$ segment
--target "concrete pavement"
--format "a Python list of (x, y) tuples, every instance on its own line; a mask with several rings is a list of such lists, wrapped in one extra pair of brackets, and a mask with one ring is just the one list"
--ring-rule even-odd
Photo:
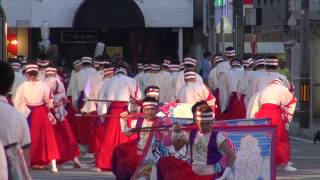
[[(298, 172), (285, 172), (282, 167), (277, 167), (277, 180), (294, 180), (298, 179), (305, 180), (320, 180), (320, 142), (313, 144), (313, 141), (295, 136), (291, 137), (292, 157), (292, 162), (294, 163), (294, 167), (298, 168)], [(90, 163), (91, 159), (81, 159), (81, 161), (85, 167), (81, 169), (73, 169), (70, 164), (64, 165), (64, 169), (59, 171), (57, 174), (52, 173), (46, 170), (33, 170), (32, 175), (34, 180), (88, 180), (103, 180), (101, 179), (108, 180), (115, 179), (114, 175), (109, 172), (101, 172), (103, 173), (91, 172), (90, 170), (92, 166)]]

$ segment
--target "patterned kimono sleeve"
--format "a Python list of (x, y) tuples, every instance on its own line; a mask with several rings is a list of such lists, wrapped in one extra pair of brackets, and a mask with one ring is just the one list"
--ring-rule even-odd
[(290, 123), (293, 117), (293, 116), (295, 109), (297, 100), (295, 96), (285, 87), (283, 89), (284, 95), (283, 93), (283, 97), (281, 101), (281, 107), (283, 111), (283, 115), (285, 122), (286, 123)]
[(135, 99), (136, 100), (140, 100), (142, 99), (142, 95), (140, 90), (139, 87), (139, 86), (136, 80), (134, 78), (131, 83), (129, 85), (130, 97)]

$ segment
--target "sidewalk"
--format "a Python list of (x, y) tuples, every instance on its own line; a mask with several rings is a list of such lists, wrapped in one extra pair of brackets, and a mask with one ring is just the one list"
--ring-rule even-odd
[(294, 119), (290, 125), (290, 133), (291, 135), (295, 135), (305, 137), (309, 139), (313, 139), (314, 135), (315, 132), (319, 130), (320, 130), (320, 118), (314, 118), (313, 121), (313, 126), (308, 129), (302, 128), (300, 128), (300, 124), (299, 119)]

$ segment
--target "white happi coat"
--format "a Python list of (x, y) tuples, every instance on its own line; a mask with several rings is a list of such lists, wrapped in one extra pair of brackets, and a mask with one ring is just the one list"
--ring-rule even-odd
[[(184, 71), (178, 71), (180, 72), (173, 73), (172, 76), (172, 88), (173, 86), (172, 92), (173, 94), (172, 95), (173, 99), (177, 99), (179, 92), (180, 91), (183, 86), (184, 88), (185, 83), (184, 78)], [(198, 74), (196, 72), (196, 79), (197, 83), (202, 84), (204, 84), (203, 81), (202, 77)]]
[(76, 94), (77, 92), (75, 99), (72, 99), (75, 108), (76, 106), (77, 108), (77, 102), (79, 98), (80, 94), (80, 92), (85, 91), (86, 84), (90, 78), (94, 76), (96, 74), (96, 70), (94, 68), (90, 67), (83, 67), (78, 73), (76, 77), (75, 88)]
[[(289, 123), (292, 119), (296, 104), (296, 99), (292, 93), (288, 90), (288, 88), (280, 84), (276, 83), (276, 84), (273, 83), (268, 85), (260, 92), (259, 92), (255, 98), (252, 109), (257, 109), (259, 110), (262, 105), (267, 103), (272, 104), (279, 105), (282, 110), (283, 114), (282, 115), (288, 122)], [(251, 114), (255, 114), (256, 113), (251, 110)]]
[(208, 88), (202, 83), (203, 84), (196, 82), (189, 82), (185, 84), (184, 85), (180, 90), (178, 94), (177, 99), (179, 102), (180, 103), (185, 103), (194, 104), (202, 100), (207, 102), (209, 106), (215, 106), (215, 99)]
[(160, 71), (159, 74), (159, 84), (157, 85), (160, 89), (160, 96), (159, 101), (160, 103), (164, 103), (172, 101), (174, 101), (175, 100), (171, 98), (172, 84), (172, 77), (170, 73), (166, 71)]
[(245, 97), (245, 104), (247, 108), (250, 100), (250, 98), (255, 94), (251, 94), (253, 93), (252, 90), (253, 82), (255, 75), (255, 71), (251, 71), (251, 70), (249, 71), (245, 71), (244, 74), (245, 72), (245, 77), (244, 77), (246, 80), (248, 84), (247, 89), (245, 91), (246, 96)]
[(12, 97), (14, 97), (16, 92), (17, 87), (21, 84), (27, 80), (25, 76), (19, 71), (16, 71), (14, 72), (15, 76), (14, 83), (13, 83), (11, 92), (8, 94), (12, 94)]
[(79, 73), (73, 70), (71, 74), (70, 81), (69, 79), (69, 84), (67, 89), (67, 93), (66, 91), (68, 97), (71, 96), (73, 100), (74, 99), (77, 99), (76, 85), (76, 81), (77, 77), (76, 77), (78, 74)]
[[(125, 75), (121, 74), (117, 74), (114, 76), (106, 83), (102, 87), (99, 99), (103, 100), (118, 101), (127, 101), (129, 102), (131, 98), (138, 100), (142, 99), (141, 98), (141, 93), (137, 83), (136, 80)], [(107, 110), (110, 103), (104, 102), (106, 103), (99, 103), (98, 106), (98, 112), (99, 114), (103, 114), (107, 113)], [(127, 108), (130, 109), (130, 107)]]
[[(89, 96), (86, 97), (89, 99), (99, 99), (100, 97), (101, 90), (102, 90), (104, 85), (111, 79), (102, 77), (102, 79), (94, 83), (90, 84), (90, 91)], [(99, 103), (100, 102), (90, 101), (86, 101), (82, 109), (81, 108), (81, 112), (89, 113), (92, 112), (97, 111), (97, 107)]]
[[(144, 97), (144, 93), (143, 93), (145, 89), (149, 86), (159, 86), (159, 84), (160, 84), (162, 80), (162, 76), (160, 72), (146, 72), (148, 73), (144, 73), (144, 74), (141, 78), (141, 90), (140, 88), (143, 97)], [(161, 94), (161, 90), (160, 88), (160, 92)]]
[(213, 91), (219, 87), (219, 85), (217, 75), (217, 69), (215, 66), (210, 72), (208, 76), (208, 84), (211, 89), (212, 91), (213, 89)]
[(53, 107), (52, 95), (50, 89), (48, 85), (42, 81), (27, 81), (23, 83), (17, 88), (16, 95), (13, 100), (14, 105), (17, 110), (24, 114), (25, 118), (27, 118), (31, 112), (27, 105), (33, 106), (37, 106), (45, 104), (46, 105), (51, 108), (52, 107)]
[(231, 67), (230, 66), (229, 61), (225, 61), (220, 63), (215, 67), (216, 69), (216, 74), (218, 82), (219, 94), (219, 98), (220, 102), (221, 112), (224, 112), (227, 108), (229, 103), (230, 95), (228, 88), (228, 82), (229, 80)]
[(138, 73), (134, 78), (137, 82), (140, 90), (144, 89), (143, 88), (142, 80), (145, 75), (144, 71), (142, 71)]
[(86, 84), (85, 89), (85, 96), (88, 97), (92, 91), (95, 91), (92, 89), (96, 83), (101, 82), (104, 76), (103, 70), (101, 71), (96, 71), (96, 73), (91, 77), (89, 79)]
[(264, 70), (256, 70), (258, 71), (254, 71), (252, 80), (250, 95), (252, 95), (252, 96), (263, 89), (267, 84), (261, 82), (265, 81), (266, 73), (266, 71)]
[(66, 115), (67, 115), (67, 111), (65, 110), (64, 106), (67, 100), (66, 94), (65, 93), (65, 89), (63, 84), (60, 79), (59, 79), (55, 77), (49, 77), (44, 80), (44, 81), (50, 88), (51, 92), (53, 96), (53, 100), (54, 114), (57, 120), (62, 121), (64, 120)]
[(238, 99), (242, 94), (246, 94), (246, 90), (248, 89), (248, 82), (245, 73), (245, 71), (240, 68), (232, 68), (230, 71), (230, 75), (228, 81), (228, 88), (229, 96), (230, 96), (232, 92), (237, 92), (238, 96)]

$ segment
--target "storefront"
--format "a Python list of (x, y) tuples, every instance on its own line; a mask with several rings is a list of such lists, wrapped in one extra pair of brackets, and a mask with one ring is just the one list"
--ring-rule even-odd
[[(68, 66), (76, 58), (81, 55), (93, 55), (95, 46), (97, 42), (103, 42), (106, 46), (106, 53), (118, 53), (122, 55), (132, 64), (141, 59), (146, 62), (159, 60), (166, 56), (170, 56), (181, 60), (183, 55), (183, 28), (188, 28), (193, 27), (193, 0), (163, 0), (159, 1), (149, 0), (97, 0), (93, 1), (87, 0), (57, 0), (53, 1), (49, 0), (43, 0), (39, 1), (26, 1), (19, 3), (15, 1), (1, 1), (8, 17), (9, 35), (17, 39), (18, 45), (18, 49), (15, 55), (22, 54), (34, 59), (37, 56), (38, 44), (41, 40), (41, 35), (40, 28), (44, 21), (50, 25), (50, 35), (49, 39), (52, 45), (56, 45), (59, 55), (64, 57)], [(21, 28), (27, 28), (27, 30), (22, 32)]]

